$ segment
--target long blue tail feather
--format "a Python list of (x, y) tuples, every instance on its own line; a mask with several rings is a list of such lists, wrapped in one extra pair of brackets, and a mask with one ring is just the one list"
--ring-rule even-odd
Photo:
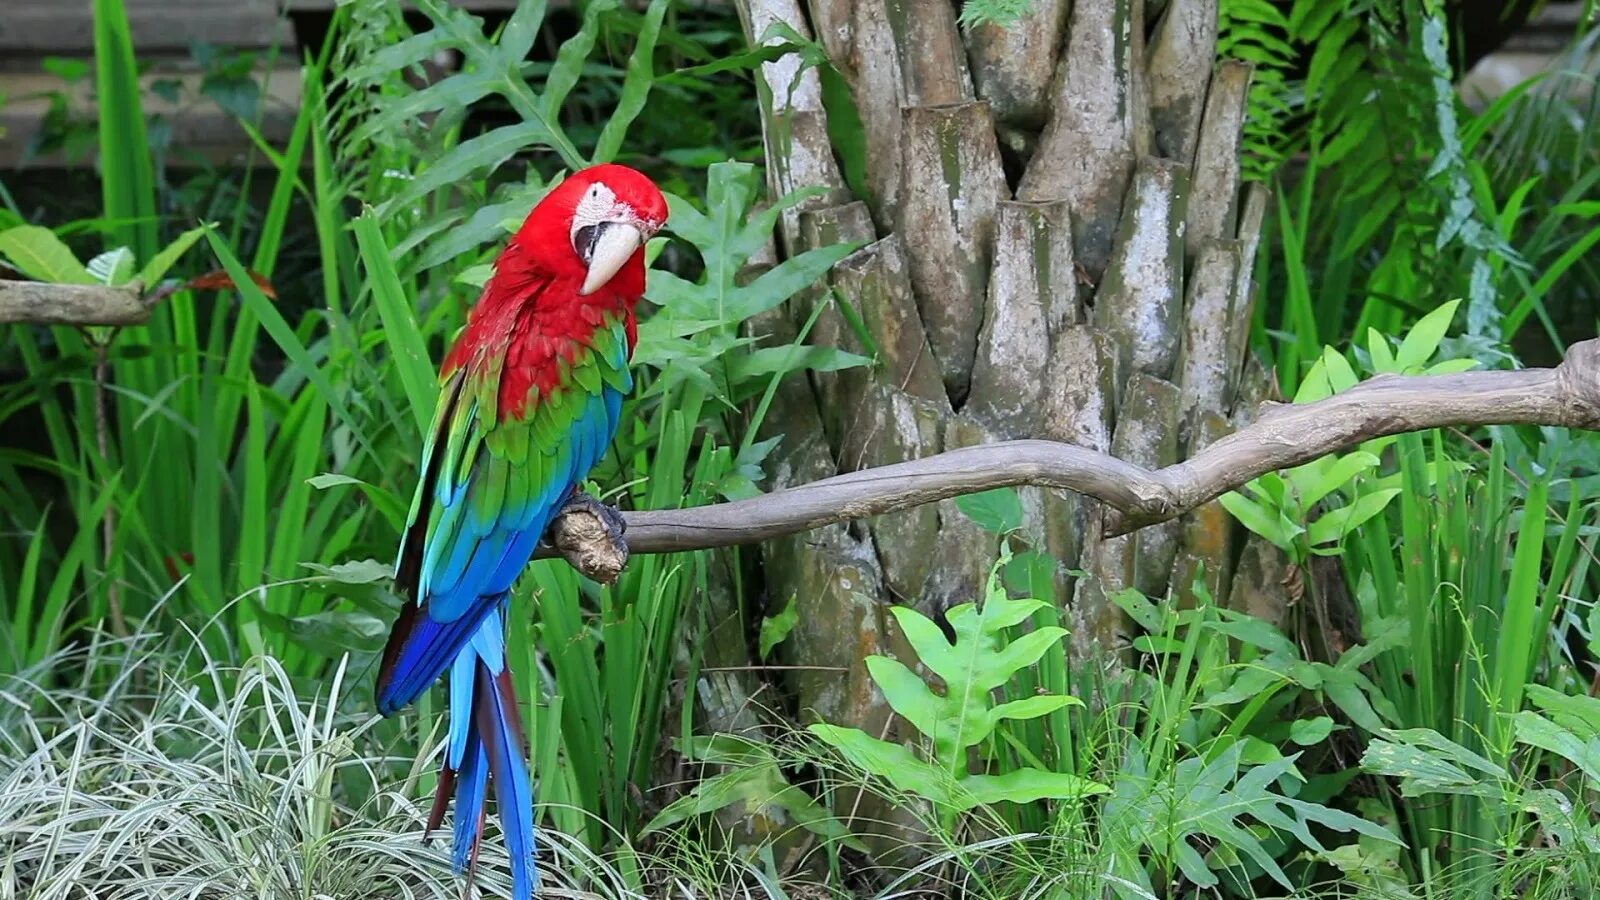
[(533, 816), (533, 792), (526, 759), (527, 749), (518, 706), (505, 660), (502, 616), (491, 614), (451, 663), (449, 725), (443, 769), (427, 831), (440, 825), (452, 789), (454, 794), (453, 867), (472, 881), (484, 829), (488, 782), (494, 782), (496, 805), (512, 867), (514, 900), (532, 900), (539, 881), (535, 860), (537, 847)]
[(456, 795), (453, 843), (453, 864), (456, 873), (466, 873), (469, 860), (482, 836), (486, 793), (486, 784), (490, 768), (484, 743), (474, 728), (466, 742), (466, 753), (464, 763), (456, 778)]
[(490, 769), (495, 783), (497, 806), (513, 876), (513, 900), (531, 900), (539, 881), (535, 860), (537, 852), (533, 819), (533, 793), (526, 762), (526, 747), (509, 671), (505, 670), (491, 677), (485, 667), (480, 667), (478, 681), (480, 698), (475, 711), (484, 737)]

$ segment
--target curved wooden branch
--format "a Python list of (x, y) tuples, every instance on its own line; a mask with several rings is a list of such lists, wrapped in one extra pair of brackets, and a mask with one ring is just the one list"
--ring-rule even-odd
[[(878, 516), (958, 496), (1000, 487), (1030, 485), (1070, 490), (1098, 499), (1109, 507), (1101, 526), (1112, 537), (1174, 518), (1265, 473), (1296, 466), (1376, 437), (1447, 426), (1526, 424), (1600, 430), (1600, 338), (1574, 345), (1560, 367), (1433, 376), (1379, 376), (1331, 398), (1305, 405), (1271, 404), (1253, 424), (1206, 447), (1184, 462), (1153, 470), (1070, 444), (1036, 440), (1008, 441), (958, 449), (924, 458), (848, 473), (741, 501), (677, 510), (625, 512), (627, 550), (634, 554), (673, 552), (757, 543), (848, 520)], [(590, 514), (580, 518), (564, 514), (552, 524), (549, 540), (579, 569), (609, 581), (610, 569), (590, 573), (585, 561), (597, 555), (585, 542), (599, 539)], [(544, 547), (540, 556), (556, 556), (558, 551)]]

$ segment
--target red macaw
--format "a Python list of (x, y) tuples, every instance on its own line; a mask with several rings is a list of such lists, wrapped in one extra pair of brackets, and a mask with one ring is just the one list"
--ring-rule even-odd
[(440, 370), (440, 396), (422, 451), (421, 473), (396, 561), (396, 588), (408, 597), (384, 650), (376, 687), (378, 709), (387, 716), (412, 702), (450, 668), (449, 732), (446, 756), (427, 830), (440, 823), (455, 787), (454, 864), (470, 878), (483, 828), (486, 785), (491, 773), (513, 873), (515, 899), (528, 900), (537, 886), (531, 785), (526, 765), (527, 747), (504, 653), (504, 602), (546, 528), (607, 449), (617, 430), (623, 397), (633, 386), (628, 364), (636, 339), (635, 305), (645, 286), (644, 245), (668, 217), (664, 196), (647, 177), (622, 165), (600, 165), (574, 173), (537, 204), (496, 261), (494, 273)]

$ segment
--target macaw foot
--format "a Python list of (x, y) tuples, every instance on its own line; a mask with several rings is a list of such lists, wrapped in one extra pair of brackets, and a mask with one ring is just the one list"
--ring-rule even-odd
[(584, 575), (603, 584), (611, 584), (619, 577), (628, 560), (629, 552), (625, 537), (626, 523), (621, 511), (581, 491), (574, 494), (551, 524), (543, 539)]

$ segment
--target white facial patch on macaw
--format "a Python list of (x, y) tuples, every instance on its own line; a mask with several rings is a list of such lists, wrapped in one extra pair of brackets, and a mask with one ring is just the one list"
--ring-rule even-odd
[(579, 230), (608, 222), (631, 224), (640, 230), (646, 239), (654, 236), (662, 226), (663, 222), (642, 218), (630, 204), (617, 198), (613, 190), (601, 182), (596, 182), (587, 189), (574, 210), (571, 232), (575, 245)]
[(574, 210), (571, 235), (573, 248), (588, 269), (579, 292), (581, 297), (591, 294), (609, 281), (655, 230), (640, 218), (630, 205), (618, 199), (613, 191), (603, 183), (596, 182), (586, 191)]
[(619, 201), (612, 190), (603, 183), (597, 182), (589, 187), (580, 200), (574, 212), (571, 232), (574, 237), (581, 229), (607, 222), (634, 222), (639, 218), (628, 203)]

